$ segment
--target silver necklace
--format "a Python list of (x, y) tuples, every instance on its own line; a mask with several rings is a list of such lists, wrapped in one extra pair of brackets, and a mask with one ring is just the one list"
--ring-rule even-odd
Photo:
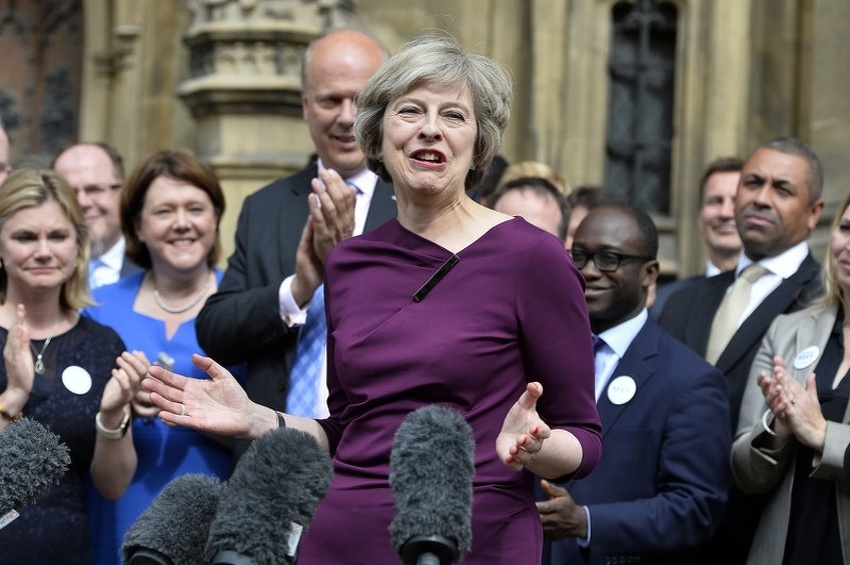
[(30, 341), (30, 346), (32, 350), (36, 357), (34, 364), (34, 372), (39, 375), (43, 375), (45, 372), (45, 367), (43, 359), (43, 355), (51, 340), (49, 336), (45, 341), (39, 353)]
[(181, 306), (174, 307), (167, 304), (163, 301), (157, 288), (154, 285), (153, 294), (154, 298), (158, 306), (167, 312), (174, 314), (184, 313), (199, 303), (206, 294), (209, 288), (211, 278), (209, 275), (205, 283), (197, 295), (187, 303)]

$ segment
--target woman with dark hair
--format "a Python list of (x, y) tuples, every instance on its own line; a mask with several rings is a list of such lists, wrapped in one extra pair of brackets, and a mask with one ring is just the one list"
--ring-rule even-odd
[[(394, 513), (389, 481), (392, 438), (407, 414), (424, 405), (437, 404), (457, 409), (472, 427), (475, 443), (471, 552), (461, 561), (468, 565), (538, 563), (542, 552), (542, 528), (533, 498), (533, 473), (549, 478), (582, 477), (594, 469), (601, 452), (600, 425), (595, 403), (591, 335), (580, 274), (557, 239), (525, 222), (477, 204), (466, 193), (480, 182), (499, 146), (510, 113), (511, 83), (505, 70), (488, 58), (465, 53), (448, 37), (426, 37), (411, 43), (381, 66), (357, 96), (356, 136), (371, 169), (394, 186), (399, 216), (367, 234), (343, 241), (330, 252), (326, 265), (325, 298), (328, 326), (329, 418), (316, 420), (283, 414), (250, 402), (234, 380), (210, 358), (194, 358), (214, 379), (198, 382), (152, 367), (143, 384), (166, 422), (253, 439), (282, 423), (309, 433), (334, 456), (334, 480), (301, 542), (299, 565), (398, 563), (387, 531)], [(316, 201), (311, 202), (313, 222), (321, 220)]]
[[(208, 378), (190, 363), (191, 354), (199, 350), (194, 322), (207, 297), (215, 292), (222, 273), (214, 268), (220, 254), (219, 224), (225, 205), (223, 192), (213, 170), (191, 153), (184, 151), (160, 151), (148, 157), (130, 175), (123, 190), (120, 211), (128, 258), (145, 269), (93, 291), (97, 305), (85, 309), (84, 315), (114, 328), (123, 339), (132, 355), (146, 368), (153, 361), (195, 378)], [(148, 392), (139, 391), (132, 403), (134, 442), (139, 464), (126, 493), (117, 501), (107, 501), (90, 490), (91, 517), (96, 526), (94, 533), (95, 563), (114, 564), (120, 561), (120, 546), (125, 532), (170, 480), (185, 473), (204, 473), (226, 479), (232, 465), (229, 447), (220, 442), (190, 429), (169, 427), (155, 417), (159, 410), (150, 403)]]
[[(91, 552), (85, 504), (85, 481), (88, 473), (96, 489), (109, 499), (120, 496), (129, 482), (137, 461), (129, 428), (130, 402), (145, 368), (132, 357), (121, 355), (125, 345), (112, 329), (79, 315), (77, 310), (91, 304), (87, 283), (89, 246), (87, 226), (71, 188), (55, 171), (24, 169), (13, 172), (0, 186), (0, 346), (3, 350), (3, 361), (0, 365), (0, 434), (22, 416), (42, 422), (70, 448), (71, 466), (56, 485), (0, 531), (0, 564), (91, 564)], [(15, 465), (14, 460), (3, 460), (0, 465)]]

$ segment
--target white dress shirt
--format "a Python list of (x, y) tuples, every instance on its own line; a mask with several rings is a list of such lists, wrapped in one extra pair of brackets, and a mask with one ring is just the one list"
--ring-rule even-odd
[(101, 286), (114, 283), (119, 280), (125, 255), (126, 243), (123, 235), (117, 243), (99, 257), (90, 259), (89, 278), (89, 285), (92, 290)]
[[(795, 274), (809, 253), (809, 245), (804, 241), (775, 256), (762, 259), (758, 262), (769, 271), (753, 283), (749, 302), (739, 318), (736, 328), (740, 326), (764, 300), (771, 293), (779, 287), (782, 282)], [(742, 250), (735, 272), (736, 279), (744, 269), (753, 263)], [(727, 293), (731, 290), (732, 284), (727, 289)]]

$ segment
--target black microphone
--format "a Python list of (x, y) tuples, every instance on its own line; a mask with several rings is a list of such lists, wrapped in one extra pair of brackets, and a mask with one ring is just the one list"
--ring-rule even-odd
[(24, 505), (36, 502), (38, 498), (60, 479), (67, 470), (71, 461), (68, 446), (61, 442), (59, 436), (51, 432), (39, 422), (28, 418), (22, 418), (9, 424), (0, 434), (0, 529), (18, 517), (18, 513)]
[(207, 540), (210, 523), (214, 516), (224, 485), (218, 478), (198, 473), (190, 473), (175, 478), (165, 486), (147, 508), (136, 520), (124, 536), (121, 551), (125, 565), (204, 565), (203, 548)]
[(307, 528), (319, 503), (329, 488), (333, 471), (330, 457), (308, 433), (288, 428), (278, 428), (259, 437), (241, 457), (223, 493), (215, 518), (210, 527), (210, 533), (206, 548), (206, 559), (215, 565), (293, 564), (302, 532)]
[(389, 527), (393, 548), (406, 564), (429, 565), (447, 565), (455, 562), (471, 548), (471, 525), (475, 445), (471, 428), (459, 413), (447, 407), (433, 405), (420, 408), (407, 415), (395, 434), (390, 459), (390, 473), (389, 480), (396, 511), (396, 515)]

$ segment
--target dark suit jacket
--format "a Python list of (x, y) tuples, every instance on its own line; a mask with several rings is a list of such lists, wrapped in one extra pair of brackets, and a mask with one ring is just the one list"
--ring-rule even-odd
[(656, 294), (655, 301), (649, 309), (649, 313), (654, 319), (658, 320), (669, 298), (676, 293), (696, 281), (705, 279), (705, 275), (693, 275), (684, 279), (675, 280), (660, 286), (656, 290)]
[[(767, 329), (779, 314), (794, 312), (803, 308), (821, 292), (820, 266), (809, 253), (795, 274), (784, 281), (765, 299), (741, 325), (717, 361), (716, 366), (725, 376), (729, 394), (731, 413), (730, 438), (737, 428), (741, 403), (752, 364)], [(734, 271), (729, 271), (691, 285), (670, 297), (659, 320), (661, 325), (699, 354), (704, 357), (713, 318), (727, 290), (734, 281)], [(747, 495), (732, 485), (726, 515), (716, 536), (703, 550), (700, 563), (708, 564), (739, 565), (745, 562), (765, 497)]]
[[(717, 361), (716, 366), (726, 377), (731, 405), (732, 426), (729, 433), (735, 433), (743, 393), (750, 368), (763, 336), (773, 319), (780, 314), (796, 311), (805, 306), (821, 292), (820, 267), (810, 253), (804, 260), (797, 272), (786, 280), (763, 301), (743, 323)], [(659, 320), (659, 324), (704, 358), (713, 318), (728, 288), (734, 281), (734, 271), (729, 271), (689, 285), (669, 298)]]
[[(720, 521), (727, 496), (727, 476), (730, 447), (728, 398), (721, 373), (667, 333), (650, 317), (621, 360), (597, 403), (603, 429), (603, 455), (591, 476), (566, 485), (577, 504), (589, 506), (592, 542), (588, 548), (581, 550), (574, 539), (553, 542), (547, 549), (549, 559), (543, 565), (603, 565), (607, 563), (626, 563), (686, 565), (693, 563), (693, 549), (710, 538)], [(626, 404), (614, 405), (609, 398), (608, 389), (616, 378), (623, 375), (631, 376), (637, 386), (635, 396)]]
[[(288, 328), (280, 318), (278, 292), (281, 282), (295, 271), (296, 249), (309, 214), (308, 195), (311, 191), (310, 181), (317, 176), (317, 166), (314, 165), (289, 177), (277, 180), (246, 198), (239, 216), (235, 238), (235, 248), (217, 292), (209, 298), (195, 321), (199, 344), (209, 355), (224, 366), (248, 361), (246, 390), (251, 400), (278, 410), (285, 410), (288, 379), (297, 337), (297, 328)], [(364, 231), (373, 229), (396, 215), (397, 209), (391, 185), (379, 180), (375, 188)]]

